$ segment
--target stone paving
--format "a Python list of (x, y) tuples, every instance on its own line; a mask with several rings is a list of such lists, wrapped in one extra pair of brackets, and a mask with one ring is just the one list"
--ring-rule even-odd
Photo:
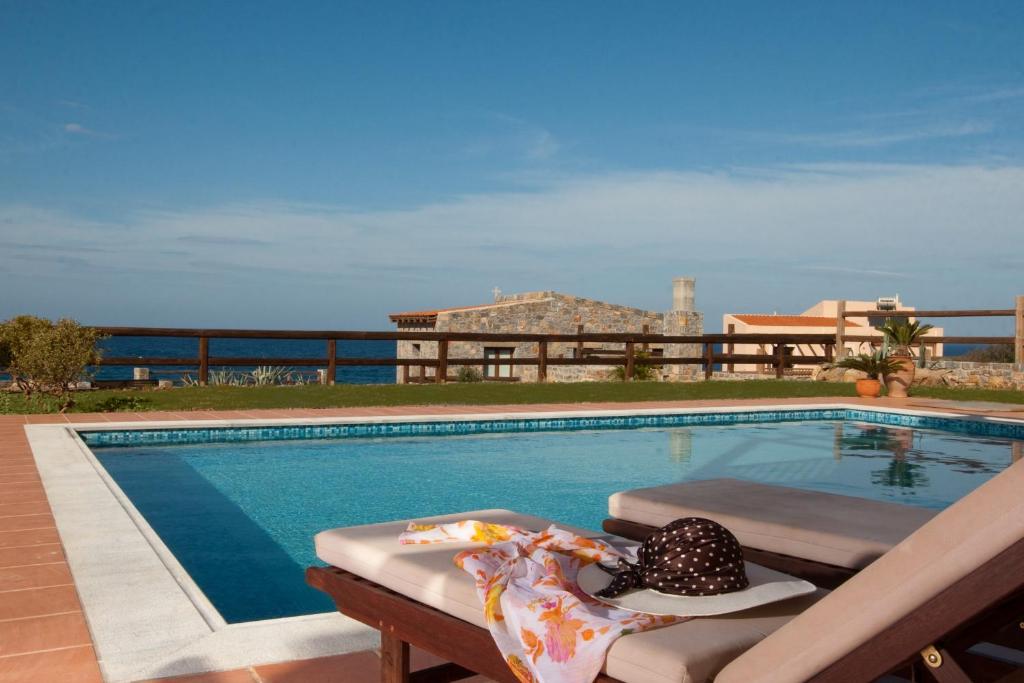
[[(0, 683), (33, 683), (55, 681), (66, 683), (98, 683), (102, 680), (90, 634), (37, 468), (23, 428), (26, 424), (222, 419), (267, 419), (282, 418), (473, 414), (583, 410), (702, 408), (771, 405), (854, 404), (879, 407), (929, 409), (993, 417), (1024, 419), (1024, 405), (959, 402), (925, 399), (883, 399), (821, 398), (817, 399), (779, 399), (495, 406), (415, 406), (332, 409), (121, 413), (0, 416)], [(379, 659), (373, 651), (268, 665), (162, 680), (183, 683), (278, 683), (306, 681), (357, 683), (379, 680)], [(414, 664), (421, 668), (437, 662), (418, 652)]]

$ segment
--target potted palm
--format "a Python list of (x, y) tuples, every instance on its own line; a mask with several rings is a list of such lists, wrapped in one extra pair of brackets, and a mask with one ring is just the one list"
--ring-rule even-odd
[(896, 372), (901, 368), (900, 362), (886, 355), (883, 351), (879, 350), (872, 354), (862, 354), (845, 358), (837, 363), (837, 367), (856, 370), (866, 373), (867, 378), (856, 380), (856, 390), (859, 397), (877, 398), (881, 391), (881, 382), (879, 377)]
[(929, 324), (922, 324), (918, 321), (910, 322), (906, 319), (888, 319), (884, 325), (875, 329), (883, 334), (885, 345), (889, 348), (888, 356), (899, 361), (900, 366), (898, 370), (884, 375), (889, 397), (906, 398), (915, 375), (915, 366), (912, 355), (911, 349), (933, 326)]

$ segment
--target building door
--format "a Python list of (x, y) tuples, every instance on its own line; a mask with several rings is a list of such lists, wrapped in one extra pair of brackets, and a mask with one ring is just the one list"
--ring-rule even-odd
[(515, 349), (503, 347), (485, 347), (484, 352), (484, 356), (487, 362), (485, 366), (485, 377), (491, 379), (512, 378), (512, 365), (500, 363), (503, 360), (511, 360)]

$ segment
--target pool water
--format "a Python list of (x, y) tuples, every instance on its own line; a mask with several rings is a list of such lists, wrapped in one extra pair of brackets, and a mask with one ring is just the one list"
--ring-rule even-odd
[(935, 508), (945, 507), (1009, 465), (1022, 446), (1008, 439), (840, 421), (819, 421), (749, 425), (451, 436), (360, 438), (95, 448), (98, 459), (229, 623), (330, 611), (334, 604), (304, 583), (304, 568), (316, 562), (311, 537), (327, 528), (486, 508), (507, 508), (598, 530), (607, 512), (607, 497), (616, 491), (688, 480), (729, 477)]

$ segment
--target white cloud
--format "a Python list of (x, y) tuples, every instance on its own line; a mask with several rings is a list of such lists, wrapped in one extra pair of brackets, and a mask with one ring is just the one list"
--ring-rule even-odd
[(64, 132), (74, 135), (97, 138), (110, 138), (115, 137), (110, 134), (92, 129), (76, 122), (70, 122), (63, 125)]
[(995, 125), (988, 121), (967, 121), (957, 124), (938, 124), (924, 125), (894, 130), (876, 130), (866, 129), (813, 133), (790, 133), (754, 132), (748, 134), (754, 139), (777, 143), (829, 148), (873, 148), (932, 139), (966, 137), (986, 134), (993, 131)]
[[(801, 310), (847, 281), (871, 289), (847, 294), (872, 296), (898, 278), (901, 293), (926, 292), (936, 307), (967, 291), (979, 294), (981, 306), (1006, 298), (1013, 272), (987, 266), (997, 253), (1019, 249), (1024, 202), (1024, 166), (982, 166), (817, 164), (707, 172), (643, 172), (560, 178), (527, 190), (475, 194), (399, 210), (369, 210), (271, 201), (192, 209), (135, 211), (103, 221), (32, 206), (0, 206), (0, 270), (16, 275), (38, 273), (49, 248), (56, 266), (70, 278), (80, 270), (80, 284), (63, 295), (126, 300), (141, 295), (115, 277), (126, 272), (143, 292), (151, 275), (173, 277), (176, 287), (205, 286), (191, 298), (198, 310), (225, 311), (227, 292), (238, 285), (262, 298), (315, 291), (331, 297), (333, 313), (481, 301), (496, 282), (506, 289), (564, 288), (577, 293), (637, 303), (638, 281), (700, 271), (717, 283), (701, 293), (707, 308), (754, 307), (762, 296), (773, 308)], [(741, 296), (735, 282), (758, 283)], [(783, 285), (800, 270), (802, 280)]]
[(555, 156), (562, 150), (562, 144), (550, 130), (520, 118), (501, 113), (490, 112), (478, 117), (478, 124), (482, 122), (484, 130), (471, 137), (470, 141), (461, 147), (460, 154), (466, 157), (501, 156), (530, 161), (545, 161)]

